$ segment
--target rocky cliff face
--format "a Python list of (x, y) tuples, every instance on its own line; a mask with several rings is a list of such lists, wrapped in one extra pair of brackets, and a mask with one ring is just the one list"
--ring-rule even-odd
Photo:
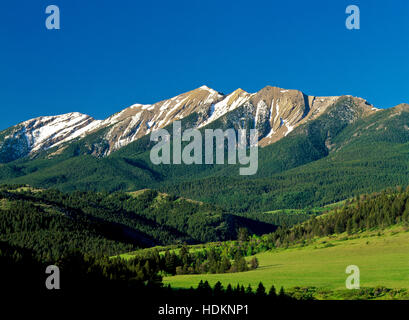
[[(105, 156), (148, 134), (154, 130), (165, 127), (174, 121), (182, 119), (194, 113), (199, 114), (195, 127), (202, 128), (217, 120), (231, 123), (244, 119), (259, 131), (259, 145), (265, 146), (275, 142), (288, 135), (296, 127), (325, 113), (327, 109), (341, 97), (322, 97), (308, 96), (297, 90), (289, 90), (268, 86), (255, 93), (248, 93), (240, 88), (227, 95), (223, 95), (212, 89), (203, 86), (194, 90), (151, 105), (135, 104), (111, 116), (105, 120), (96, 120), (89, 116), (77, 112), (56, 116), (41, 117), (23, 122), (0, 133), (0, 162), (8, 162), (52, 148), (57, 147), (61, 148), (71, 141), (83, 138), (93, 133), (101, 132), (101, 140), (106, 141), (107, 147), (97, 156)], [(350, 97), (354, 100), (355, 109), (350, 111), (352, 121), (359, 117), (369, 115), (377, 110), (363, 99)]]

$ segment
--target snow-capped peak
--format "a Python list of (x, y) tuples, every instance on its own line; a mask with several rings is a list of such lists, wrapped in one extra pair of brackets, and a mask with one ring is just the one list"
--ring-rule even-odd
[(4, 139), (12, 139), (16, 141), (21, 141), (30, 153), (51, 148), (65, 142), (82, 136), (94, 128), (97, 127), (100, 122), (87, 115), (77, 112), (72, 112), (66, 114), (40, 117), (25, 121), (12, 128), (11, 132)]
[[(166, 127), (176, 120), (182, 119), (194, 113), (199, 115), (196, 126), (201, 128), (222, 117), (233, 115), (233, 119), (240, 119), (244, 117), (252, 120), (255, 126), (259, 131), (260, 145), (266, 145), (274, 142), (286, 136), (299, 125), (318, 117), (340, 97), (321, 97), (307, 96), (297, 90), (288, 90), (276, 87), (267, 86), (256, 93), (251, 93), (238, 89), (227, 95), (223, 95), (203, 84), (201, 87), (166, 100), (151, 104), (134, 104), (116, 113), (104, 120), (97, 120), (87, 115), (77, 112), (73, 112), (61, 115), (40, 117), (23, 122), (18, 125), (7, 130), (0, 140), (0, 150), (11, 145), (18, 145), (13, 151), (19, 157), (65, 144), (75, 139), (80, 139), (90, 134), (101, 130), (100, 137), (101, 141), (106, 141), (108, 147), (101, 151), (102, 155), (106, 155), (144, 136), (157, 129)], [(365, 113), (376, 112), (375, 108), (362, 99), (355, 98), (363, 108), (369, 109)]]
[(210, 123), (224, 115), (229, 112), (244, 104), (249, 100), (252, 95), (248, 93), (241, 89), (238, 89), (226, 96), (220, 101), (215, 104), (212, 104), (210, 110), (209, 118), (205, 121), (198, 126), (202, 127)]

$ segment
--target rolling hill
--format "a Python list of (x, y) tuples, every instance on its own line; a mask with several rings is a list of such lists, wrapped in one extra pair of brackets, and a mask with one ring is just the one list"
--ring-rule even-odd
[(63, 193), (57, 190), (35, 189), (25, 186), (1, 186), (0, 191), (0, 241), (5, 241), (13, 245), (33, 250), (41, 257), (48, 260), (55, 259), (73, 251), (96, 255), (110, 256), (140, 248), (179, 243), (199, 243), (224, 240), (235, 238), (237, 229), (245, 225), (252, 231), (259, 234), (275, 231), (276, 225), (255, 221), (225, 213), (220, 208), (188, 199), (174, 197), (151, 190), (143, 190), (129, 194), (123, 193), (103, 193), (85, 192)]

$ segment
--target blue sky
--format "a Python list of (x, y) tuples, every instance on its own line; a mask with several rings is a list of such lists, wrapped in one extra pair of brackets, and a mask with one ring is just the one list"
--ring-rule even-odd
[[(0, 130), (33, 117), (78, 111), (102, 119), (134, 103), (152, 103), (198, 87), (204, 84), (226, 94), (240, 87), (249, 92), (255, 92), (268, 85), (301, 90), (310, 95), (334, 95), (349, 94), (362, 97), (379, 107), (390, 107), (403, 102), (409, 103), (409, 0), (362, 0), (258, 1), (169, 0), (143, 1), (27, 0), (21, 1), (1, 0), (0, 5), (0, 103), (1, 109)], [(58, 5), (61, 12), (61, 30), (47, 30), (45, 26), (45, 7), (52, 4)], [(345, 28), (345, 8), (351, 4), (358, 5), (361, 12), (361, 29), (352, 31)]]

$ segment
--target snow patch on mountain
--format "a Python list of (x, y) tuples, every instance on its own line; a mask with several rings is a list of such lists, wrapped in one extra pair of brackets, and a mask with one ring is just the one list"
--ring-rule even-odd
[(41, 149), (47, 149), (55, 146), (67, 141), (83, 136), (89, 130), (98, 126), (100, 122), (87, 115), (76, 112), (55, 116), (41, 117), (26, 121), (20, 124), (24, 127), (25, 136), (32, 153), (38, 151)]
[(290, 133), (290, 132), (294, 130), (294, 126), (289, 125), (288, 121), (287, 120), (283, 120), (283, 124), (286, 126), (287, 130), (287, 132), (283, 135), (286, 136)]
[(210, 123), (216, 120), (227, 113), (232, 111), (243, 104), (248, 101), (251, 95), (246, 92), (237, 90), (232, 93), (228, 95), (221, 101), (211, 106), (209, 118), (205, 121), (199, 125), (199, 128), (205, 126)]

